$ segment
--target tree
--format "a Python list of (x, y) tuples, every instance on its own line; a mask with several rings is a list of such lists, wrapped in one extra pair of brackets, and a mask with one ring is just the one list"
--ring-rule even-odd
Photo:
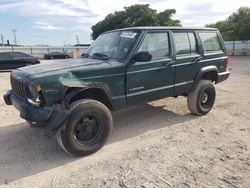
[(205, 26), (207, 27), (213, 27), (218, 28), (221, 32), (224, 39), (225, 40), (250, 40), (250, 8), (248, 7), (241, 7), (235, 12), (231, 15), (225, 20), (223, 21), (219, 21), (213, 24), (209, 24)]
[(148, 4), (138, 4), (127, 7), (125, 7), (123, 11), (117, 11), (113, 13), (107, 15), (104, 20), (100, 21), (91, 27), (92, 31), (93, 31), (92, 36), (93, 39), (95, 39), (102, 33), (106, 31), (116, 29), (129, 27), (142, 26), (181, 26), (180, 21), (178, 20), (173, 20), (172, 17), (176, 12), (176, 10), (172, 9), (168, 9), (164, 11), (159, 13), (158, 14), (156, 10), (150, 8)]

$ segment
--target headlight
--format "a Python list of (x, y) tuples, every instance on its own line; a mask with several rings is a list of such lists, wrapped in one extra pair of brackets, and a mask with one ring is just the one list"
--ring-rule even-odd
[(28, 102), (33, 105), (39, 107), (43, 107), (45, 104), (45, 100), (43, 94), (42, 89), (40, 84), (38, 84), (34, 87), (35, 91), (35, 93), (31, 86), (30, 85), (30, 90), (33, 97), (33, 99), (28, 99)]
[(33, 86), (29, 85), (29, 90), (33, 100), (34, 99), (36, 98), (36, 94), (32, 88), (32, 87)]
[(39, 95), (35, 100), (29, 99), (28, 100), (29, 103), (35, 106), (40, 107), (41, 103), (40, 98), (39, 100)]

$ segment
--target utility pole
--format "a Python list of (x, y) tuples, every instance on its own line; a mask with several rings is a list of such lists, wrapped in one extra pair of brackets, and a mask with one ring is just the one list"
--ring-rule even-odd
[(2, 46), (4, 46), (4, 37), (2, 33), (1, 32), (1, 36)]
[(76, 43), (79, 44), (80, 43), (78, 35), (76, 35)]
[(14, 35), (14, 41), (15, 45), (17, 45), (16, 34), (17, 29), (11, 29)]

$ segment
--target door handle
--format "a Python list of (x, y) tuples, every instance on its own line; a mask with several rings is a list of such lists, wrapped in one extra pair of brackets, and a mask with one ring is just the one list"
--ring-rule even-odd
[(193, 62), (198, 62), (203, 58), (200, 56), (196, 57), (193, 59)]
[(168, 62), (168, 65), (172, 65), (176, 62), (175, 61), (172, 61)]
[(168, 61), (170, 62), (165, 62), (161, 65), (164, 66), (172, 65), (176, 62), (174, 61)]

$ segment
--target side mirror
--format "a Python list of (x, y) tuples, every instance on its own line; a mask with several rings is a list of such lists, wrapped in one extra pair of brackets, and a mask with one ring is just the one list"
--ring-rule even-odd
[(152, 56), (149, 52), (145, 51), (140, 51), (142, 52), (137, 52), (139, 53), (135, 54), (133, 58), (135, 62), (144, 62), (151, 61), (152, 60)]

